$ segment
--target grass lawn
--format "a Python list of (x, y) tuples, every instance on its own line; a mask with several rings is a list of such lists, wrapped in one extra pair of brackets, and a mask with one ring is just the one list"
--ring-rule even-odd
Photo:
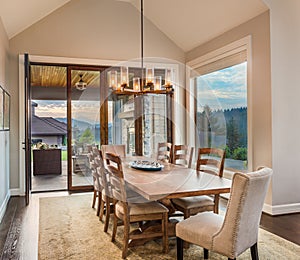
[(67, 151), (61, 151), (62, 162), (63, 161), (67, 161)]

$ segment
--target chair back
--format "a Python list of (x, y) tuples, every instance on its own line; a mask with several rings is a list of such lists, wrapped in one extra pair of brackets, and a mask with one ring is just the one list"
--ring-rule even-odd
[(109, 180), (108, 172), (104, 165), (103, 156), (102, 157), (102, 153), (100, 150), (99, 155), (95, 160), (96, 161), (98, 165), (97, 169), (97, 173), (99, 181), (99, 183), (100, 187), (104, 190), (104, 194), (107, 196), (111, 197), (111, 190)]
[(158, 160), (169, 163), (172, 162), (172, 144), (167, 142), (163, 142), (165, 143), (158, 143), (157, 152), (157, 160)]
[(91, 151), (94, 156), (94, 157), (99, 156), (99, 150), (97, 146), (93, 146), (92, 149), (92, 151)]
[(236, 173), (234, 174), (233, 178), (231, 191), (224, 222), (221, 229), (213, 236), (213, 243), (216, 248), (212, 249), (225, 254), (234, 258), (253, 245), (257, 242), (259, 226), (262, 210), (272, 173), (272, 169), (268, 168), (262, 168), (259, 170), (248, 174)]
[(104, 157), (105, 160), (106, 158), (106, 153), (110, 153), (115, 154), (121, 157), (122, 158), (126, 157), (126, 149), (125, 145), (117, 145), (113, 144), (115, 145), (102, 145), (101, 147), (102, 153)]
[(189, 168), (191, 168), (192, 161), (193, 157), (194, 147), (190, 147), (186, 145), (174, 145), (173, 152), (173, 163), (177, 165), (183, 165)]
[(113, 199), (118, 201), (125, 202), (127, 201), (125, 182), (123, 173), (122, 162), (120, 156), (117, 155), (112, 153), (107, 152), (105, 156), (106, 158), (106, 166), (109, 176), (110, 185), (111, 189), (111, 192)]
[(198, 151), (198, 155), (196, 167), (196, 170), (201, 171), (199, 170), (209, 173), (213, 174), (218, 175), (221, 177), (223, 176), (224, 165), (225, 157), (225, 150), (220, 149), (216, 148), (199, 148)]

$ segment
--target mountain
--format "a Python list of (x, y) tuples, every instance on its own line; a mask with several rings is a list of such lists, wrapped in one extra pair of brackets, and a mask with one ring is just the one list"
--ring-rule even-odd
[[(87, 122), (75, 119), (72, 119), (72, 127), (76, 127), (81, 131), (83, 131), (87, 129), (88, 128), (89, 128), (93, 129), (94, 127), (93, 125)], [(61, 122), (67, 123), (67, 118), (54, 118), (57, 120)]]

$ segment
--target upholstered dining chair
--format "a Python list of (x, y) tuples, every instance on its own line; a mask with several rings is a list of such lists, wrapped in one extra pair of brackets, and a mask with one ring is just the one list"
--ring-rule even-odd
[(162, 143), (158, 143), (157, 148), (157, 160), (169, 163), (173, 162), (172, 161), (172, 144), (167, 142), (160, 142)]
[(208, 259), (208, 249), (228, 257), (228, 259), (234, 259), (250, 247), (252, 260), (258, 260), (258, 254), (257, 243), (259, 226), (263, 205), (273, 170), (269, 168), (263, 168), (251, 173), (246, 174), (238, 173), (234, 173), (230, 196), (225, 217), (219, 215), (212, 212), (203, 212), (184, 220), (176, 225), (177, 247), (177, 260), (183, 259), (183, 240), (200, 246), (204, 248), (204, 259)]
[(142, 202), (144, 201), (139, 201), (131, 202), (129, 197), (127, 195), (125, 182), (124, 178), (121, 157), (111, 153), (106, 153), (106, 166), (109, 173), (111, 189), (114, 202), (114, 220), (112, 237), (112, 241), (115, 241), (118, 223), (118, 220), (121, 220), (124, 226), (124, 232), (122, 256), (125, 259), (127, 255), (129, 240), (141, 238), (145, 238), (145, 234), (134, 234), (130, 233), (130, 223), (137, 222), (155, 220), (161, 220), (161, 230), (160, 234), (148, 234), (147, 238), (162, 236), (163, 251), (168, 252), (168, 230), (167, 226), (168, 222), (168, 209), (159, 203), (154, 201), (150, 202), (151, 201)]
[(123, 144), (119, 145), (115, 144), (110, 144), (112, 145), (102, 145), (101, 148), (104, 160), (107, 152), (111, 153), (116, 154), (122, 158), (126, 157), (126, 146)]
[(177, 165), (181, 165), (191, 168), (192, 162), (193, 157), (194, 147), (190, 147), (187, 145), (174, 145), (173, 148), (173, 163)]
[[(187, 197), (174, 199), (173, 198), (172, 202), (176, 209), (176, 210), (180, 211), (184, 213), (184, 217), (185, 219), (191, 216), (204, 211), (214, 211), (214, 213), (218, 213), (219, 209), (219, 195), (209, 196), (204, 195), (202, 196)], [(213, 148), (198, 148), (198, 155), (196, 167), (198, 171), (202, 171), (222, 177), (223, 175), (224, 164), (225, 156), (225, 151), (221, 149)]]

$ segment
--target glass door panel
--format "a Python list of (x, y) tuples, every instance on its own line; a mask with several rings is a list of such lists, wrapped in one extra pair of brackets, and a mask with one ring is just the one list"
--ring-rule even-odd
[(98, 70), (74, 68), (70, 70), (70, 82), (71, 86), (70, 91), (70, 117), (69, 124), (70, 124), (72, 140), (71, 139), (72, 154), (71, 175), (71, 189), (85, 187), (93, 185), (93, 180), (88, 159), (88, 154), (91, 150), (92, 146), (100, 147), (101, 140), (100, 131), (101, 133), (100, 110), (101, 106), (100, 95), (100, 71)]

